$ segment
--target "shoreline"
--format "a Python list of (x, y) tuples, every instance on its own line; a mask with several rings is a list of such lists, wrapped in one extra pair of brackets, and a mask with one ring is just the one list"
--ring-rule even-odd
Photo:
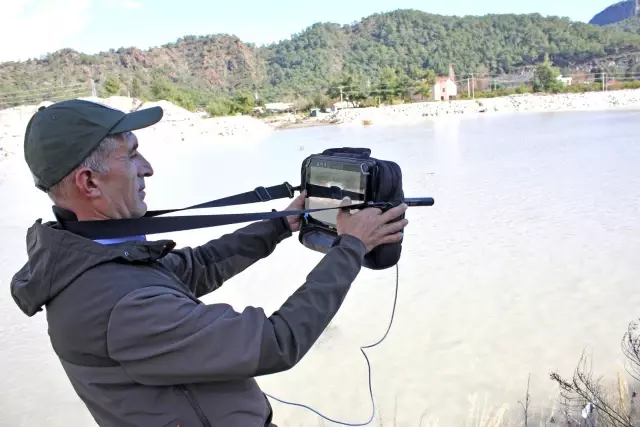
[(566, 112), (592, 112), (601, 111), (640, 110), (640, 89), (605, 92), (593, 92), (581, 94), (566, 94), (544, 95), (528, 94), (491, 98), (481, 98), (469, 100), (458, 100), (439, 102), (426, 102), (378, 107), (340, 110), (334, 114), (341, 124), (362, 126), (364, 121), (369, 121), (371, 125), (381, 124), (414, 123), (454, 116), (475, 117), (482, 115), (488, 116), (519, 113)]
[(577, 94), (533, 94), (511, 95), (493, 98), (483, 98), (434, 102), (430, 101), (373, 107), (344, 109), (331, 113), (326, 113), (318, 118), (306, 117), (296, 120), (287, 115), (280, 119), (270, 119), (268, 123), (274, 130), (280, 131), (304, 128), (334, 125), (367, 126), (398, 124), (413, 124), (458, 116), (467, 117), (477, 117), (481, 115), (493, 116), (520, 113), (569, 112), (627, 111), (640, 110), (640, 89), (632, 89), (606, 92), (592, 92)]
[[(214, 143), (227, 140), (261, 137), (279, 131), (325, 126), (370, 126), (396, 124), (412, 124), (440, 119), (444, 117), (474, 117), (521, 113), (562, 112), (629, 111), (640, 110), (640, 88), (614, 91), (561, 94), (533, 94), (511, 95), (503, 97), (445, 101), (431, 101), (373, 107), (344, 109), (314, 117), (299, 118), (288, 114), (279, 117), (264, 119), (246, 116), (206, 117), (201, 114), (190, 112), (167, 101), (144, 103), (140, 108), (161, 105), (165, 111), (163, 120), (151, 128), (137, 131), (142, 135), (162, 143), (181, 143), (186, 144), (207, 139)], [(14, 107), (0, 111), (0, 162), (20, 152), (27, 122), (40, 105)], [(84, 98), (104, 103), (126, 111), (136, 105), (136, 101), (126, 97), (112, 97), (106, 99)]]

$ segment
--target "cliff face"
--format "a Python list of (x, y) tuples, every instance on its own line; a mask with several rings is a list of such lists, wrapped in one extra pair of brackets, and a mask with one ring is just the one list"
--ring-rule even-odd
[(636, 0), (627, 0), (611, 5), (593, 17), (589, 22), (590, 24), (603, 26), (612, 24), (623, 21), (636, 15)]
[(141, 82), (148, 84), (156, 74), (161, 74), (174, 81), (178, 81), (207, 88), (230, 88), (238, 85), (245, 86), (251, 82), (260, 81), (264, 71), (264, 60), (259, 59), (257, 49), (232, 36), (224, 35), (215, 35), (203, 37), (186, 36), (174, 43), (165, 44), (161, 47), (143, 50), (134, 47), (112, 50), (94, 55), (88, 55), (68, 49), (63, 49), (40, 59), (32, 59), (23, 63), (9, 62), (0, 64), (0, 88), (4, 78), (8, 79), (17, 75), (29, 76), (29, 80), (23, 84), (28, 89), (28, 81), (47, 82), (85, 82), (92, 78), (97, 81), (103, 81), (107, 76), (115, 75), (126, 81), (136, 76)]

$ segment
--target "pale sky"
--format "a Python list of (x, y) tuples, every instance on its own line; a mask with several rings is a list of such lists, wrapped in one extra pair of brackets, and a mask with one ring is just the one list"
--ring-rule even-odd
[(113, 48), (136, 46), (143, 49), (171, 42), (185, 35), (202, 35), (220, 33), (234, 34), (244, 41), (262, 45), (288, 38), (316, 22), (332, 22), (348, 24), (374, 13), (398, 9), (416, 9), (431, 13), (447, 15), (483, 15), (489, 13), (535, 13), (567, 17), (579, 21), (587, 22), (597, 13), (617, 0), (547, 0), (529, 1), (485, 0), (432, 1), (418, 0), (324, 0), (315, 1), (295, 0), (247, 0), (241, 1), (205, 0), (3, 0), (0, 9), (0, 61), (19, 60), (35, 57), (64, 48), (71, 48), (84, 53), (95, 53)]

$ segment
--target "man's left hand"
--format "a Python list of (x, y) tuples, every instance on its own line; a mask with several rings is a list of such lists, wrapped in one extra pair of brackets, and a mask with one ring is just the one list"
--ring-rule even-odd
[[(303, 191), (286, 209), (287, 211), (294, 210), (304, 210), (305, 192)], [(301, 215), (295, 215), (291, 216), (287, 216), (286, 218), (290, 226), (292, 232), (296, 232), (300, 230), (300, 228), (302, 217)]]

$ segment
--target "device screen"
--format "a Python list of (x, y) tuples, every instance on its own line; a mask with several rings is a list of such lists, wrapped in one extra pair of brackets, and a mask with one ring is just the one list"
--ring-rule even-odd
[[(308, 181), (309, 184), (326, 187), (337, 187), (343, 190), (361, 194), (361, 196), (355, 199), (351, 197), (352, 204), (360, 203), (364, 201), (366, 188), (365, 187), (365, 180), (359, 165), (344, 164), (339, 166), (319, 163), (309, 166)], [(305, 209), (316, 209), (336, 207), (340, 206), (341, 200), (335, 199), (312, 197), (307, 197), (305, 201)], [(337, 210), (326, 211), (310, 213), (313, 218), (335, 228), (336, 220)]]

